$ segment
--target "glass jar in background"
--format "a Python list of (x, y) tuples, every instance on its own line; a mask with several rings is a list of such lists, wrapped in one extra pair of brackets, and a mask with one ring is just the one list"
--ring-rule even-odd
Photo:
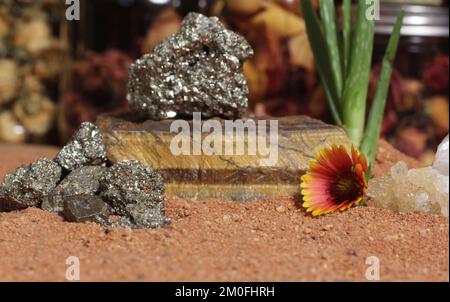
[(27, 142), (42, 143), (56, 143), (57, 139), (55, 123), (56, 117), (56, 105), (62, 88), (68, 54), (67, 27), (64, 17), (65, 6), (61, 1), (53, 0), (25, 1), (9, 0), (0, 0), (0, 143), (23, 143)]
[(432, 162), (437, 145), (449, 133), (449, 117), (448, 96), (449, 70), (448, 39), (449, 32), (448, 25), (448, 7), (441, 5), (443, 1), (434, 1), (435, 5), (419, 5), (421, 1), (415, 1), (416, 5), (409, 5), (402, 1), (396, 1), (402, 3), (396, 4), (381, 3), (381, 19), (376, 26), (376, 32), (374, 60), (376, 65), (373, 72), (371, 89), (372, 95), (378, 76), (379, 66), (387, 44), (395, 19), (401, 8), (405, 11), (404, 23), (389, 94), (383, 127), (383, 134), (390, 143), (403, 152), (420, 160), (426, 165)]

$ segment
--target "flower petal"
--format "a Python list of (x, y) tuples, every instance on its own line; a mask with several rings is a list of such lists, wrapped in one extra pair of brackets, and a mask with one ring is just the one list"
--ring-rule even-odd
[(301, 177), (301, 192), (303, 196), (303, 207), (314, 216), (324, 215), (338, 210), (343, 211), (348, 209), (355, 205), (359, 204), (363, 198), (367, 185), (365, 178), (365, 174), (367, 169), (367, 164), (364, 155), (358, 153), (353, 145), (350, 156), (344, 146), (331, 145), (331, 148), (323, 148), (311, 163), (309, 169), (306, 174)]

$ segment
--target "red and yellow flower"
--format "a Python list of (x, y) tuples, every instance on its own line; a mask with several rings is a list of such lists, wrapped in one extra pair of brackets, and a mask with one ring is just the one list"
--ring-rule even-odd
[(311, 163), (308, 171), (302, 178), (301, 186), (303, 198), (303, 207), (314, 216), (324, 215), (339, 210), (344, 211), (355, 205), (359, 204), (363, 201), (367, 187), (366, 177), (367, 167), (367, 163), (364, 155), (359, 153), (352, 145), (351, 157), (343, 146), (334, 145), (330, 148), (325, 148), (321, 150), (316, 158)]

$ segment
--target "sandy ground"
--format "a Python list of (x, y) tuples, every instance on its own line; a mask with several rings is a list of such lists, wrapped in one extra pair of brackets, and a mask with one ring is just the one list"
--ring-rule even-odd
[[(70, 256), (79, 257), (81, 281), (316, 281), (366, 281), (367, 257), (376, 256), (380, 262), (380, 281), (449, 281), (449, 247), (448, 218), (432, 215), (395, 213), (390, 211), (368, 207), (361, 207), (319, 218), (311, 218), (301, 209), (298, 200), (279, 197), (258, 202), (244, 203), (211, 201), (197, 202), (174, 199), (166, 200), (167, 212), (173, 223), (165, 229), (133, 230), (105, 228), (94, 224), (78, 224), (66, 223), (57, 215), (34, 209), (10, 213), (0, 213), (0, 281), (65, 281), (66, 259)], [(16, 147), (0, 146), (0, 180), (4, 173), (14, 170), (17, 165), (44, 156), (52, 157), (58, 150), (42, 147)], [(379, 163), (375, 173), (383, 173), (403, 155), (390, 149), (389, 145), (382, 143), (380, 148), (385, 155)], [(415, 161), (405, 158), (410, 166), (418, 165)]]

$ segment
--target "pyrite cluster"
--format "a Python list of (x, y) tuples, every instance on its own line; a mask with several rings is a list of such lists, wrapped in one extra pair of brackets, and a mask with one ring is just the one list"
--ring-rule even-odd
[(156, 46), (152, 53), (145, 55), (131, 66), (128, 87), (128, 99), (131, 110), (140, 114), (144, 113), (148, 119), (161, 119), (175, 117), (190, 117), (195, 112), (200, 112), (206, 117), (223, 117), (231, 119), (235, 119), (245, 115), (248, 107), (248, 88), (242, 70), (244, 61), (253, 55), (253, 50), (245, 38), (225, 28), (217, 17), (207, 17), (197, 13), (189, 13), (183, 21), (180, 31)]
[(54, 160), (40, 159), (28, 165), (19, 167), (16, 171), (5, 176), (3, 183), (0, 189), (0, 211), (11, 211), (24, 209), (28, 207), (40, 207), (45, 210), (58, 213), (64, 216), (66, 220), (73, 222), (82, 222), (91, 221), (107, 225), (135, 228), (156, 227), (163, 226), (170, 221), (165, 215), (163, 203), (164, 191), (164, 182), (158, 172), (135, 161), (124, 161), (107, 168), (106, 153), (99, 130), (93, 123), (83, 123), (67, 145), (61, 150)]

